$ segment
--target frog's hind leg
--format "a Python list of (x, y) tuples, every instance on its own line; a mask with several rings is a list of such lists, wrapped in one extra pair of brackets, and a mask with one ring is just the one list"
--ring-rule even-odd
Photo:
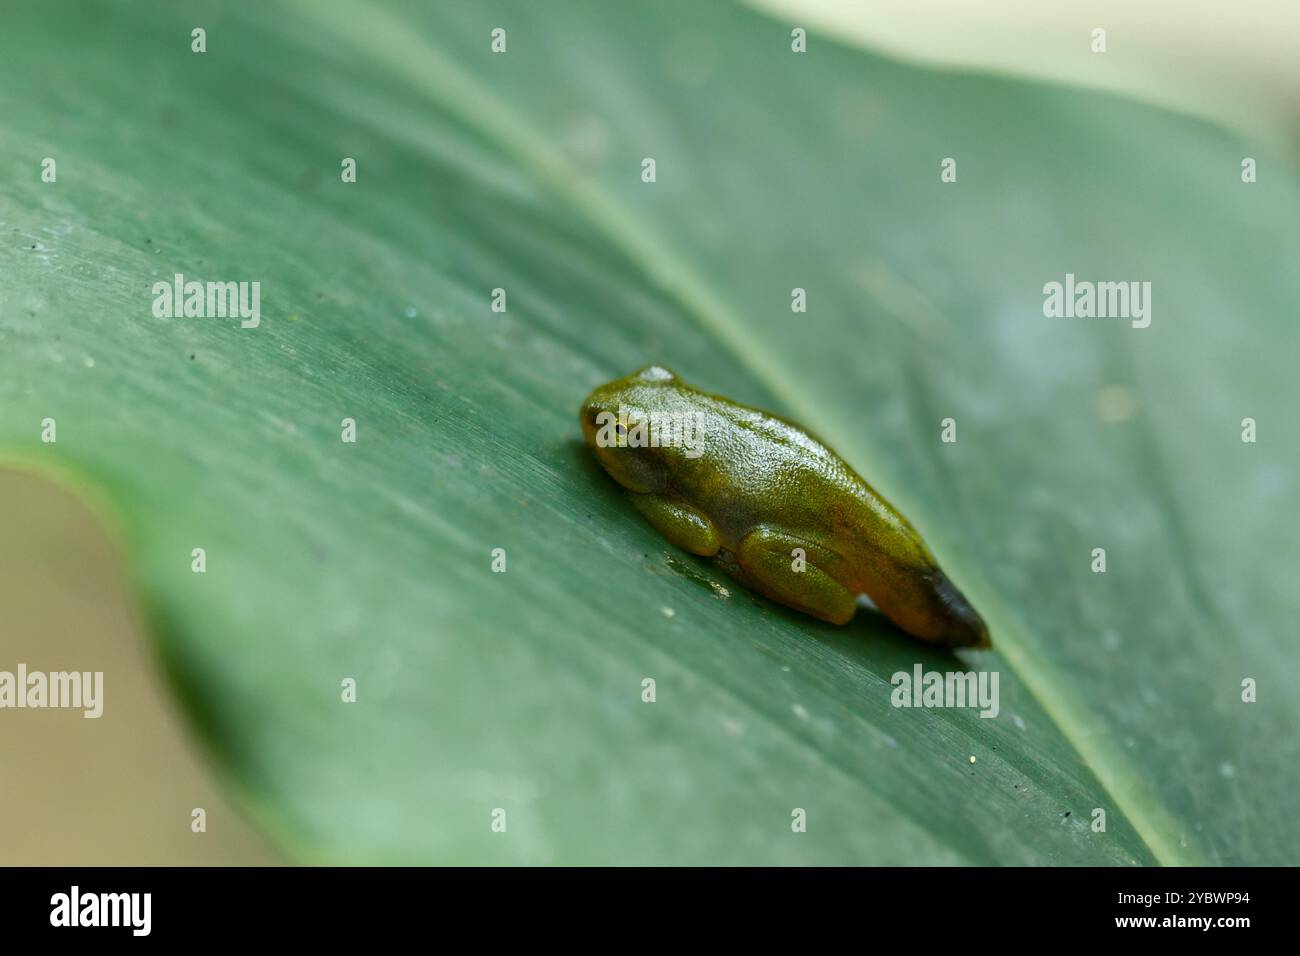
[[(767, 597), (834, 624), (846, 624), (855, 614), (857, 593), (839, 581), (847, 572), (847, 563), (840, 555), (819, 545), (767, 526), (760, 526), (743, 537), (736, 548), (736, 558), (751, 583)], [(802, 549), (803, 560), (799, 562), (795, 548)]]
[(676, 546), (695, 554), (708, 557), (717, 553), (721, 544), (717, 530), (711, 520), (701, 512), (679, 500), (658, 494), (631, 494), (634, 505), (661, 534)]

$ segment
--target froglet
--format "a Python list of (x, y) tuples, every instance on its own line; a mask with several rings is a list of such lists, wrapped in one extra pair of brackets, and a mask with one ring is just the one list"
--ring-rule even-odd
[(941, 569), (911, 524), (828, 446), (793, 421), (693, 388), (665, 367), (651, 366), (596, 388), (581, 406), (581, 422), (585, 438), (605, 471), (630, 493), (632, 503), (669, 542), (696, 555), (718, 558), (737, 579), (771, 599), (834, 624), (846, 624), (855, 614), (858, 595), (863, 593), (900, 629), (922, 640), (948, 646), (991, 647), (986, 623)]

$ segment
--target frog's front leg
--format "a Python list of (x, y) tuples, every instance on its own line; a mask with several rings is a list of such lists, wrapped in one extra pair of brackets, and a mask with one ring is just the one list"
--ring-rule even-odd
[[(760, 591), (770, 598), (835, 624), (846, 624), (855, 614), (857, 594), (841, 582), (848, 574), (847, 561), (834, 551), (769, 526), (760, 526), (744, 536), (737, 545), (736, 556), (742, 568)], [(802, 549), (802, 558), (795, 554), (795, 549)]]
[(704, 514), (681, 500), (653, 493), (630, 495), (636, 507), (659, 532), (673, 544), (687, 551), (706, 557), (716, 554), (720, 547), (721, 542), (713, 522)]

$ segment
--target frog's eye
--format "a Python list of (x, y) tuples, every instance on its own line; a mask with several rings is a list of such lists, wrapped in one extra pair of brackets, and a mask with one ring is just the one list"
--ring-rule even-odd
[(617, 422), (615, 428), (616, 428), (616, 432), (620, 437), (628, 435), (628, 430), (622, 422)]

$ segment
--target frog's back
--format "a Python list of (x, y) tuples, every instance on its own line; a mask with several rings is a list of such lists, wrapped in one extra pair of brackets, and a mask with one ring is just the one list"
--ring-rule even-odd
[(889, 529), (908, 525), (835, 451), (801, 425), (777, 415), (693, 389), (691, 405), (702, 413), (699, 458), (676, 457), (672, 480), (679, 494), (712, 516), (728, 548), (758, 525), (791, 528), (823, 539), (830, 547), (865, 539), (864, 517)]

